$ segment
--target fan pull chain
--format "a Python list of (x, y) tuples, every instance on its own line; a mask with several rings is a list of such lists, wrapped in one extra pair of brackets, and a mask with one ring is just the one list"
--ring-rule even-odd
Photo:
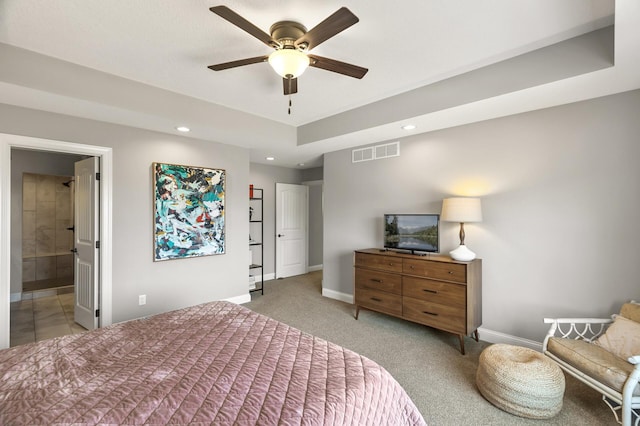
[(289, 95), (289, 99), (288, 112), (289, 116), (291, 114), (291, 110), (292, 104), (291, 95)]

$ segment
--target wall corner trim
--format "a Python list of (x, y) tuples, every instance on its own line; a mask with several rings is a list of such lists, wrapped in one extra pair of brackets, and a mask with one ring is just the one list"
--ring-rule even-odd
[(329, 289), (323, 287), (322, 292), (322, 296), (333, 299), (341, 301), (346, 303), (353, 304), (354, 302), (354, 298), (352, 294), (348, 294)]

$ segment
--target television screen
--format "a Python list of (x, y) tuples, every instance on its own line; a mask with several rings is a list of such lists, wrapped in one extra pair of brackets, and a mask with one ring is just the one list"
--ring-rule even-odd
[(412, 252), (439, 252), (439, 214), (384, 214), (384, 247), (389, 249), (408, 250)]

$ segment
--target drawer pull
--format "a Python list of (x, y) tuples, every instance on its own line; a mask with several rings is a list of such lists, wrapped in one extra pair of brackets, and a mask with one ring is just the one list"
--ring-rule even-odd
[(378, 283), (382, 283), (384, 281), (381, 279), (373, 279), (372, 277), (371, 281)]
[(377, 302), (382, 302), (382, 300), (378, 298), (372, 297), (370, 299)]
[(434, 316), (438, 316), (438, 314), (437, 313), (433, 313), (428, 311), (423, 311), (423, 313), (429, 315)]
[(423, 289), (424, 292), (435, 294), (438, 294), (438, 291), (436, 291), (428, 289)]
[(451, 275), (455, 273), (452, 271), (448, 271), (448, 275), (449, 274)]

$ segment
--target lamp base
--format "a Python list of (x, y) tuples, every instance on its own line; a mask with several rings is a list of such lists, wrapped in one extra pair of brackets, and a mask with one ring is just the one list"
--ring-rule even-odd
[(476, 254), (470, 250), (463, 244), (456, 249), (449, 252), (452, 259), (460, 261), (470, 261), (476, 258)]

